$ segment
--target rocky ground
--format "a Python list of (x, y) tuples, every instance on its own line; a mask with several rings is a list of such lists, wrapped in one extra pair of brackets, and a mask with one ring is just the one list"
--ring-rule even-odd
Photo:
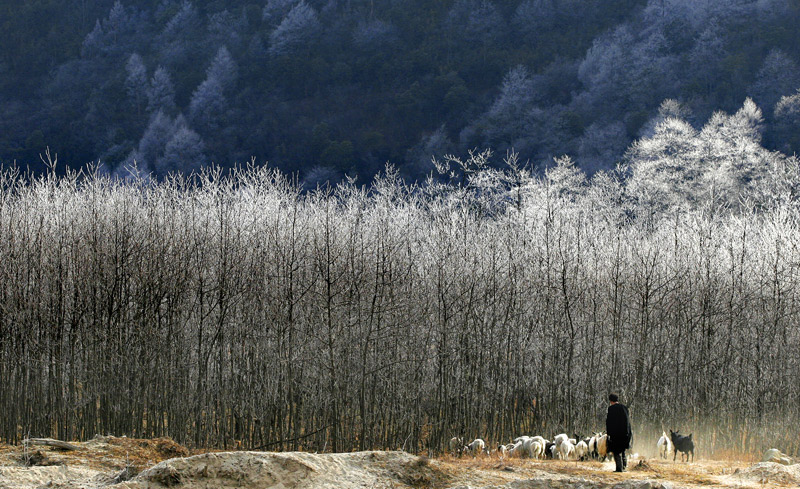
[(800, 487), (800, 464), (790, 465), (768, 462), (757, 463), (729, 460), (702, 460), (692, 463), (676, 463), (651, 459), (632, 460), (628, 473), (612, 474), (613, 463), (585, 462), (538, 461), (514, 459), (501, 460), (495, 457), (430, 459), (401, 452), (376, 451), (335, 454), (248, 452), (213, 452), (190, 455), (186, 449), (168, 439), (141, 440), (111, 437), (99, 437), (84, 443), (76, 443), (78, 450), (64, 451), (49, 447), (0, 446), (0, 489), (36, 489), (40, 488), (85, 489), (159, 489), (167, 487), (180, 489), (235, 488), (325, 489), (352, 488), (532, 489), (547, 488), (580, 489), (730, 488)]

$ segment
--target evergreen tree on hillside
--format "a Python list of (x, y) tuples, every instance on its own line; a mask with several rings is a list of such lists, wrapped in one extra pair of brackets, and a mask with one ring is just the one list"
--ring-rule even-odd
[(204, 152), (204, 145), (200, 137), (197, 133), (185, 126), (181, 126), (175, 132), (165, 146), (163, 156), (157, 160), (155, 168), (156, 173), (162, 175), (172, 171), (180, 171), (188, 174), (199, 170), (206, 164)]
[(756, 79), (750, 90), (753, 99), (760, 107), (765, 107), (770, 114), (782, 96), (793, 94), (800, 86), (800, 68), (797, 63), (781, 50), (776, 49), (769, 52), (757, 74)]
[(555, 0), (523, 0), (516, 9), (512, 18), (512, 24), (519, 35), (527, 42), (532, 44), (544, 41), (547, 31), (553, 28), (558, 14), (558, 9)]
[(262, 19), (269, 24), (276, 27), (286, 16), (290, 12), (294, 6), (298, 4), (298, 0), (268, 0), (262, 11)]
[(81, 50), (82, 57), (109, 56), (117, 56), (125, 54), (140, 40), (136, 37), (137, 24), (136, 11), (124, 7), (120, 0), (117, 0), (113, 5), (107, 17), (101, 21), (97, 20), (93, 29), (85, 38)]
[(129, 58), (126, 67), (127, 76), (125, 82), (126, 91), (131, 102), (138, 116), (143, 111), (147, 96), (148, 87), (147, 78), (147, 71), (142, 59), (138, 54), (134, 53)]
[(161, 111), (165, 113), (172, 113), (175, 109), (175, 89), (170, 76), (165, 68), (159, 66), (155, 71), (150, 81), (147, 91), (147, 111), (151, 113)]
[(520, 65), (508, 71), (503, 80), (499, 94), (477, 127), (486, 137), (486, 144), (503, 151), (512, 147), (520, 149), (517, 139), (526, 136), (526, 131), (529, 127), (529, 113), (533, 109), (532, 102), (534, 95), (532, 82), (528, 70), (524, 66)]
[(775, 123), (773, 139), (773, 146), (777, 146), (780, 150), (787, 154), (795, 154), (800, 152), (800, 117), (800, 89), (798, 89), (794, 95), (782, 97), (776, 105), (774, 111), (776, 123)]
[(319, 35), (321, 27), (316, 11), (303, 0), (291, 9), (270, 36), (270, 44), (269, 53), (276, 56), (285, 56), (305, 47)]
[(166, 144), (169, 142), (176, 130), (176, 123), (166, 114), (160, 110), (152, 116), (148, 126), (139, 142), (135, 156), (137, 163), (141, 168), (154, 169), (158, 160), (162, 157)]
[(206, 72), (207, 79), (212, 79), (217, 81), (223, 89), (231, 89), (238, 77), (238, 66), (232, 57), (228, 49), (224, 46), (219, 48), (215, 56)]
[(203, 51), (205, 45), (202, 41), (204, 32), (201, 18), (197, 9), (191, 1), (185, 0), (180, 8), (168, 22), (159, 36), (158, 49), (162, 62), (169, 67), (182, 66), (188, 66), (198, 53)]
[(472, 47), (483, 47), (498, 40), (504, 31), (504, 19), (495, 4), (487, 0), (456, 0), (446, 16), (445, 27), (454, 41), (462, 42)]
[(189, 119), (198, 126), (210, 131), (218, 129), (219, 127), (218, 121), (222, 118), (228, 106), (228, 102), (224, 93), (224, 89), (219, 80), (212, 78), (208, 78), (194, 91), (189, 107)]

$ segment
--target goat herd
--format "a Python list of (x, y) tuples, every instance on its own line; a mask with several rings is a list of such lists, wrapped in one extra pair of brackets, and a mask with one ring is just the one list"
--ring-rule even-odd
[[(609, 436), (604, 433), (596, 433), (590, 437), (582, 437), (576, 434), (570, 439), (567, 434), (562, 433), (558, 435), (551, 441), (539, 436), (521, 436), (514, 439), (512, 443), (499, 445), (495, 451), (488, 448), (484, 440), (478, 438), (465, 446), (464, 437), (452, 437), (449, 443), (449, 450), (452, 455), (470, 454), (474, 457), (485, 455), (490, 456), (494, 451), (499, 458), (512, 457), (540, 459), (583, 460), (591, 459), (605, 461), (611, 454), (608, 449)], [(681, 452), (681, 461), (685, 453), (688, 463), (690, 452), (694, 462), (694, 443), (691, 435), (685, 436), (670, 430), (670, 437), (664, 431), (657, 443), (658, 452), (660, 457), (666, 459), (671, 453), (674, 461), (678, 452)]]

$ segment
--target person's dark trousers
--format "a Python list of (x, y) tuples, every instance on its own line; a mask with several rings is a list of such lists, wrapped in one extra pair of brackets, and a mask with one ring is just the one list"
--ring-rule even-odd
[(627, 458), (624, 450), (621, 452), (613, 452), (613, 456), (615, 461), (616, 468), (615, 471), (620, 472), (624, 471), (627, 467)]

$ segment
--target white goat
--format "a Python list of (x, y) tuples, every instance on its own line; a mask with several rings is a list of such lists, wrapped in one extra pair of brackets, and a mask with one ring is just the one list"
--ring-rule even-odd
[(658, 440), (657, 445), (660, 458), (666, 459), (671, 454), (674, 452), (674, 448), (673, 444), (671, 440), (663, 430), (662, 433), (662, 437)]
[(554, 438), (553, 442), (558, 446), (560, 445), (562, 441), (568, 440), (568, 435), (564, 433), (558, 435)]
[(529, 453), (531, 444), (532, 443), (534, 439), (531, 437), (525, 436), (522, 441), (522, 447), (523, 453)]
[(452, 437), (449, 442), (449, 449), (451, 454), (456, 454), (460, 455), (462, 450), (464, 446), (464, 441), (463, 437)]
[(523, 447), (524, 443), (522, 440), (515, 442), (512, 446), (508, 451), (509, 456), (512, 457), (516, 456), (521, 458), (523, 455), (524, 448)]
[(578, 460), (581, 460), (585, 458), (588, 452), (588, 446), (585, 441), (579, 441), (575, 446), (575, 455)]
[(465, 447), (464, 448), (465, 451), (469, 451), (473, 457), (475, 457), (482, 453), (485, 453), (485, 449), (486, 445), (482, 439), (478, 438)]
[(537, 440), (533, 440), (530, 444), (528, 452), (529, 452), (531, 458), (538, 459), (543, 458), (544, 454), (544, 449), (545, 445), (541, 442)]
[(549, 442), (541, 436), (533, 436), (535, 437), (531, 437), (531, 441), (537, 441), (541, 443), (543, 445), (545, 445)]
[(534, 442), (538, 442), (542, 447), (541, 452), (544, 453), (544, 447), (547, 443), (547, 440), (540, 436), (525, 436), (522, 443), (522, 447), (523, 453), (528, 453), (531, 457), (535, 457), (534, 453), (533, 444)]
[(605, 461), (608, 455), (608, 434), (604, 434), (597, 437), (596, 443), (596, 448), (598, 456), (601, 461)]
[(565, 439), (558, 445), (558, 449), (559, 457), (563, 460), (568, 460), (571, 455), (573, 454), (575, 447), (569, 439)]
[(506, 444), (500, 444), (497, 449), (497, 451), (499, 458), (503, 459), (508, 455), (513, 455), (513, 452), (515, 445), (513, 444), (504, 445)]

